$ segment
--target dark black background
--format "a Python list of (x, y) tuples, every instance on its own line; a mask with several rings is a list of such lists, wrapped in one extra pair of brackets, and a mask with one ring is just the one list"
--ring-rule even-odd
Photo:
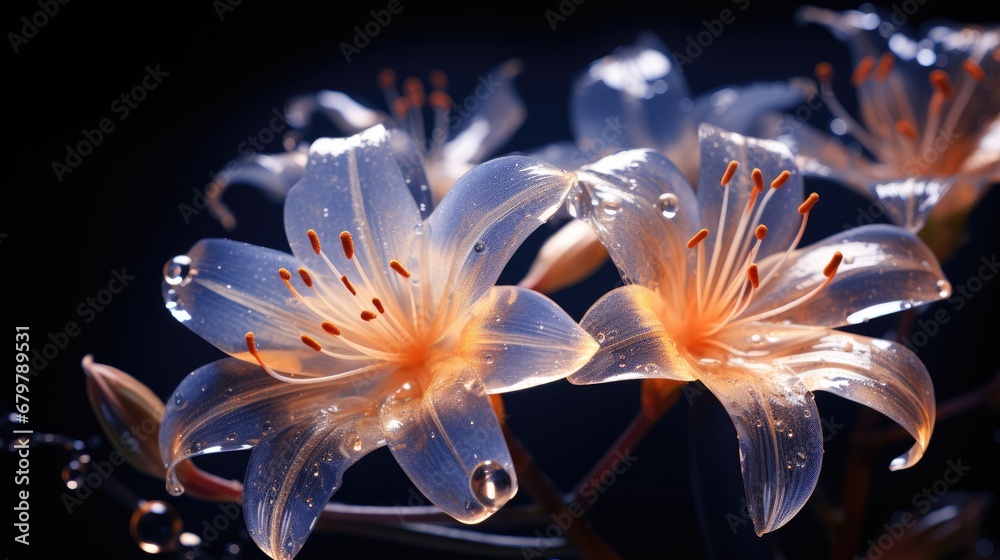
[[(235, 154), (241, 141), (260, 130), (289, 97), (322, 89), (341, 90), (381, 104), (375, 78), (382, 67), (393, 67), (401, 77), (441, 68), (450, 75), (452, 97), (463, 98), (487, 69), (513, 56), (526, 65), (518, 83), (530, 117), (506, 148), (519, 151), (570, 138), (567, 105), (570, 82), (587, 64), (649, 29), (678, 51), (724, 9), (743, 4), (715, 0), (686, 4), (587, 0), (552, 29), (544, 11), (559, 10), (559, 1), (541, 2), (529, 9), (498, 2), (470, 3), (450, 8), (404, 0), (403, 9), (349, 64), (340, 50), (385, 2), (317, 7), (304, 2), (243, 2), (220, 18), (212, 3), (89, 5), (78, 0), (65, 5), (16, 53), (5, 45), (5, 165), (15, 171), (5, 184), (0, 243), (6, 322), (29, 327), (39, 346), (73, 320), (83, 328), (31, 382), (30, 429), (86, 440), (101, 433), (86, 399), (80, 360), (85, 354), (129, 372), (165, 397), (187, 372), (222, 355), (171, 318), (163, 307), (160, 290), (162, 264), (202, 238), (224, 236), (285, 250), (280, 207), (253, 190), (234, 188), (228, 199), (241, 223), (229, 234), (205, 212), (185, 220), (179, 209)], [(711, 395), (691, 406), (683, 398), (632, 452), (640, 459), (599, 499), (591, 515), (595, 530), (625, 557), (728, 558), (824, 558), (830, 541), (809, 506), (785, 527), (761, 540), (747, 523), (730, 533), (725, 514), (738, 514), (743, 494), (734, 428)], [(576, 388), (560, 382), (508, 397), (509, 423), (557, 485), (568, 490), (628, 422), (637, 408), (638, 383)], [(810, 75), (816, 62), (830, 60), (844, 77), (851, 70), (847, 49), (821, 28), (796, 26), (789, 6), (754, 0), (685, 71), (695, 94), (728, 84)], [(63, 505), (60, 474), (71, 453), (39, 443), (31, 452), (31, 547), (4, 543), (14, 558), (146, 558), (129, 536), (130, 508), (101, 491), (68, 514)], [(863, 539), (876, 538), (890, 514), (911, 507), (912, 496), (941, 477), (951, 459), (973, 467), (952, 489), (976, 493), (997, 491), (998, 415), (995, 408), (982, 407), (938, 424), (925, 459), (908, 471), (889, 473), (887, 464), (910, 443), (901, 442), (876, 454)], [(996, 374), (997, 285), (989, 280), (968, 306), (958, 312), (942, 301), (952, 320), (921, 350), (941, 402), (979, 387)], [(409, 497), (406, 478), (383, 448), (350, 470), (337, 499), (352, 503), (399, 504)], [(997, 253), (999, 194), (993, 190), (971, 216), (970, 239), (944, 268), (955, 285), (977, 275), (981, 259)], [(350, 534), (315, 533), (298, 557), (463, 557)], [(820, 414), (845, 427), (827, 443), (820, 493), (836, 500), (858, 405), (819, 394)], [(117, 467), (112, 477), (146, 500), (168, 500), (182, 515), (186, 530), (200, 533), (219, 508), (166, 494), (162, 484), (125, 466)], [(835, 232), (869, 204), (835, 185), (819, 181), (806, 183), (823, 196), (821, 218), (812, 221), (807, 242)], [(50, 165), (107, 116), (116, 128), (60, 183)], [(608, 266), (585, 284), (554, 296), (575, 318), (618, 281)], [(911, 16), (916, 24), (938, 17), (980, 22), (1000, 19), (974, 4), (928, 0)], [(124, 121), (110, 110), (112, 101), (141, 82), (149, 64), (170, 74)], [(87, 325), (76, 307), (108, 285), (112, 271), (123, 268), (136, 279)], [(240, 538), (241, 519), (204, 551), (206, 559), (223, 557), (225, 543), (238, 543), (245, 560), (264, 557), (251, 541)], [(550, 228), (542, 227), (510, 265), (500, 282), (516, 283)], [(2, 30), (20, 32), (22, 18), (40, 10), (34, 1), (5, 4)], [(206, 468), (241, 479), (245, 453), (200, 460)], [(990, 507), (981, 552), (999, 544), (997, 507)], [(891, 318), (855, 330), (877, 336), (893, 326)], [(13, 495), (13, 465), (4, 454), (5, 497)], [(112, 448), (101, 442), (90, 452), (97, 461), (108, 457)], [(700, 451), (693, 458), (688, 439), (696, 430)], [(12, 381), (2, 390), (6, 407), (12, 405)], [(845, 104), (853, 107), (852, 93), (845, 88)]]

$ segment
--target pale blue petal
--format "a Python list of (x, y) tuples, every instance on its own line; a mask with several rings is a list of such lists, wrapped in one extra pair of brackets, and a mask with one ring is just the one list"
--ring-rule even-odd
[(758, 363), (751, 371), (739, 366), (705, 366), (700, 379), (726, 409), (736, 428), (748, 510), (757, 534), (761, 535), (778, 529), (798, 513), (812, 495), (820, 473), (823, 454), (823, 436), (820, 419), (812, 394), (794, 375)]
[(304, 544), (329, 499), (340, 486), (344, 471), (365, 455), (384, 444), (376, 417), (350, 416), (334, 413), (301, 420), (264, 438), (253, 450), (247, 468), (243, 498), (243, 514), (249, 534), (263, 551), (276, 560), (291, 560)]
[(479, 523), (501, 507), (518, 491), (514, 467), (498, 420), (494, 412), (482, 381), (476, 372), (454, 360), (436, 367), (433, 380), (420, 396), (412, 397), (393, 395), (384, 404), (381, 411), (382, 431), (392, 454), (420, 492), (435, 505), (456, 519), (465, 523)]
[(431, 254), (423, 263), (426, 276), (431, 278), (432, 296), (439, 306), (438, 320), (453, 321), (467, 310), (495, 284), (502, 271), (523, 240), (557, 211), (575, 180), (574, 176), (542, 162), (521, 156), (504, 156), (479, 165), (460, 178), (426, 223)]
[(827, 279), (822, 273), (836, 251), (842, 252), (843, 260), (830, 284), (810, 299), (782, 313), (766, 318), (769, 322), (831, 327), (861, 323), (877, 317), (946, 298), (951, 294), (951, 287), (932, 251), (914, 234), (900, 227), (882, 224), (875, 224), (852, 228), (794, 252), (784, 261), (782, 255), (775, 255), (759, 263), (760, 275), (763, 280), (777, 267), (778, 272), (769, 280), (764, 280), (753, 301), (741, 317), (748, 317), (781, 307), (803, 297)]
[(586, 363), (597, 349), (598, 345), (591, 336), (554, 302), (540, 293), (514, 286), (496, 286), (487, 292), (470, 311), (471, 321), (463, 332), (462, 342), (458, 351), (469, 363), (477, 365), (488, 393), (508, 392), (564, 378)]

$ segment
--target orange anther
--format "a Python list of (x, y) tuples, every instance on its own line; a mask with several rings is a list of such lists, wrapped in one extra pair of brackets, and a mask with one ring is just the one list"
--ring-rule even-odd
[(333, 324), (329, 322), (323, 322), (321, 325), (324, 331), (332, 335), (337, 336), (341, 335), (340, 329)]
[(307, 231), (307, 235), (309, 239), (313, 249), (316, 254), (321, 254), (321, 245), (319, 237), (315, 230), (311, 229)]
[(357, 292), (347, 277), (348, 276), (342, 276), (341, 279), (342, 282), (345, 286), (351, 293), (352, 295), (356, 296)]
[(278, 272), (280, 277), (283, 281), (288, 282), (291, 278), (291, 274), (287, 269), (283, 268), (279, 268)]
[(751, 173), (751, 177), (753, 181), (754, 185), (754, 189), (759, 191), (763, 191), (764, 187), (764, 183), (762, 171), (758, 168), (755, 168)]
[(313, 286), (313, 282), (310, 274), (305, 269), (300, 267), (297, 271), (301, 279), (306, 286), (311, 288)]
[(836, 273), (843, 259), (842, 253), (838, 251), (833, 256), (830, 261), (826, 266), (823, 271), (824, 277), (830, 278)]
[(896, 122), (896, 130), (902, 135), (914, 141), (917, 137), (917, 133), (915, 129), (911, 123), (904, 119), (902, 119)]
[(798, 212), (803, 215), (807, 214), (815, 206), (819, 199), (819, 195), (814, 192), (809, 195), (800, 205), (798, 208)]
[(403, 89), (411, 106), (415, 107), (419, 107), (423, 105), (425, 97), (423, 84), (417, 77), (410, 77), (403, 81)]
[(446, 74), (442, 70), (438, 69), (435, 69), (430, 72), (429, 76), (431, 84), (438, 90), (443, 90), (447, 89), (448, 85), (448, 79)]
[(788, 170), (783, 170), (771, 183), (771, 189), (777, 189), (783, 186), (787, 182), (791, 175)]
[(832, 81), (834, 70), (832, 65), (827, 62), (821, 62), (815, 66), (815, 74), (818, 80), (825, 83)]
[(384, 314), (385, 313), (385, 309), (382, 303), (379, 298), (375, 297), (373, 298), (372, 299), (372, 303), (380, 314)]
[(962, 64), (963, 68), (972, 78), (978, 82), (983, 81), (986, 75), (982, 67), (978, 64), (968, 59), (965, 59)]
[(396, 79), (396, 72), (390, 68), (385, 68), (379, 72), (377, 80), (379, 88), (384, 90), (392, 87)]
[(755, 236), (757, 240), (762, 240), (766, 237), (768, 229), (764, 224), (759, 224), (755, 231)]
[(758, 289), (760, 285), (759, 272), (757, 264), (753, 263), (748, 266), (747, 273), (748, 278), (752, 285), (754, 289)]
[(875, 72), (875, 77), (876, 81), (883, 81), (888, 75), (893, 67), (895, 58), (891, 53), (887, 51), (882, 54), (878, 62)]
[(449, 110), (455, 105), (451, 97), (446, 93), (442, 91), (434, 91), (429, 94), (429, 104), (433, 107), (444, 110)]
[(866, 56), (859, 62), (852, 75), (851, 81), (854, 86), (858, 86), (865, 81), (875, 65), (874, 57), (870, 56)]
[(407, 270), (398, 260), (392, 259), (389, 263), (390, 268), (391, 268), (397, 273), (404, 278), (410, 278), (411, 274)]
[(702, 229), (693, 236), (687, 243), (687, 248), (692, 249), (695, 247), (703, 240), (707, 237), (709, 233), (709, 229)]
[(929, 76), (929, 80), (935, 92), (939, 93), (946, 98), (953, 97), (954, 89), (948, 73), (940, 69), (934, 69)]
[(318, 352), (322, 350), (322, 346), (318, 342), (307, 335), (303, 334), (300, 338), (303, 343), (307, 346)]
[(409, 109), (409, 102), (406, 98), (400, 97), (395, 100), (393, 104), (393, 109), (397, 117), (402, 118), (405, 116)]
[(722, 177), (720, 184), (722, 186), (727, 186), (731, 180), (740, 165), (738, 161), (734, 160), (728, 163), (728, 165)]
[(354, 255), (354, 247), (352, 235), (348, 231), (344, 231), (340, 234), (340, 238), (342, 245), (343, 250), (345, 255), (348, 260), (352, 259)]
[(368, 321), (374, 320), (377, 316), (376, 314), (370, 311), (366, 310), (365, 310), (360, 313), (361, 320), (362, 319)]

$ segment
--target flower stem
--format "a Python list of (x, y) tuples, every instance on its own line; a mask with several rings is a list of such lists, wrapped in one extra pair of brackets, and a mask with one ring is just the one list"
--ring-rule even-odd
[(585, 560), (616, 560), (622, 558), (614, 551), (597, 535), (579, 507), (571, 508), (548, 476), (538, 468), (531, 454), (509, 430), (508, 426), (504, 422), (503, 430), (517, 473), (519, 481), (554, 520), (569, 520), (564, 523), (553, 524), (564, 531), (567, 539), (581, 554)]

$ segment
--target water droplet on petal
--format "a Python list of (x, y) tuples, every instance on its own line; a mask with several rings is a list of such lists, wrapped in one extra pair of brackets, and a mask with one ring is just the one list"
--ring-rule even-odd
[(234, 393), (234, 389), (231, 387), (224, 389), (223, 393), (225, 397), (230, 397)]
[(602, 344), (606, 341), (606, 337), (605, 333), (601, 332), (599, 332), (595, 337), (596, 342), (600, 343), (598, 344)]
[(797, 452), (795, 461), (795, 465), (801, 468), (805, 466), (807, 461), (806, 455), (802, 452)]
[(509, 473), (499, 464), (493, 461), (487, 460), (476, 466), (470, 477), (470, 487), (474, 496), (484, 506), (491, 509), (498, 508), (508, 501), (514, 494), (516, 489)]
[(907, 301), (901, 301), (900, 304), (900, 309), (903, 310), (907, 310), (912, 308), (913, 307), (911, 303)]
[(181, 409), (186, 406), (187, 402), (184, 396), (180, 393), (175, 393), (173, 403), (176, 409)]
[(759, 428), (763, 426), (763, 423), (761, 419), (757, 419), (755, 423), (755, 425), (758, 429)]
[(424, 225), (423, 223), (419, 223), (415, 225), (414, 230), (415, 235), (422, 235), (424, 229)]
[(749, 337), (749, 341), (756, 344), (762, 342), (762, 338), (760, 334), (756, 333), (754, 333)]
[(621, 208), (621, 202), (615, 198), (609, 197), (601, 200), (599, 206), (608, 219), (613, 219), (619, 212)]
[(266, 421), (262, 424), (261, 429), (262, 435), (266, 435), (272, 432), (274, 428), (273, 427), (272, 423), (270, 421)]
[(231, 432), (226, 435), (226, 441), (231, 442), (235, 441), (238, 437), (238, 434), (235, 432)]
[(666, 193), (659, 196), (657, 204), (657, 208), (665, 218), (670, 219), (674, 218), (677, 214), (679, 209), (679, 199), (674, 193)]
[(494, 360), (494, 359), (493, 355), (489, 354), (485, 354), (484, 359), (486, 364), (492, 364)]
[(481, 241), (474, 244), (473, 250), (477, 253), (481, 254), (485, 252), (487, 249), (487, 245)]
[(190, 280), (192, 272), (191, 263), (191, 258), (186, 255), (179, 255), (170, 260), (164, 265), (163, 272), (165, 282), (171, 286), (186, 285)]
[(803, 412), (804, 417), (808, 418), (811, 417), (811, 411), (807, 409)]
[(179, 536), (183, 529), (183, 523), (181, 518), (174, 508), (166, 502), (157, 501), (141, 501), (132, 515), (130, 521), (130, 534), (142, 550), (150, 554), (156, 554), (172, 550), (176, 547)]
[(943, 298), (950, 296), (952, 292), (952, 288), (950, 283), (946, 280), (940, 280), (935, 284), (939, 290), (939, 296)]

